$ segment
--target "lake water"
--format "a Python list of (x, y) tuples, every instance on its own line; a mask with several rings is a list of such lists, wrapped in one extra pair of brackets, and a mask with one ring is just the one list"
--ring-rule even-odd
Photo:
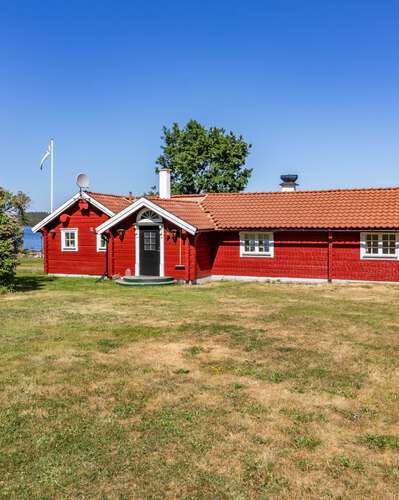
[(42, 251), (42, 237), (40, 232), (38, 233), (33, 233), (31, 227), (27, 226), (24, 227), (23, 236), (23, 248), (27, 250), (31, 250)]

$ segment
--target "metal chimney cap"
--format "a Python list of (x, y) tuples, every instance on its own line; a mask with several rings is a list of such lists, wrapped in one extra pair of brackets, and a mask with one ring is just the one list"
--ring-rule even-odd
[(298, 177), (298, 175), (296, 174), (284, 174), (280, 176), (281, 181), (285, 183), (294, 183), (297, 181)]

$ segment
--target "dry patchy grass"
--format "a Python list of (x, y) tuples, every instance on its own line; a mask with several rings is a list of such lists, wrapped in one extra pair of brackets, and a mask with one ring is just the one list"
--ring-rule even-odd
[(114, 284), (72, 279), (51, 279), (38, 272), (37, 263), (28, 262), (21, 265), (18, 292), (0, 297), (1, 328), (0, 333), (0, 492), (4, 497), (78, 498), (396, 498), (399, 490), (399, 313), (398, 309), (399, 287), (382, 285), (324, 286), (217, 283), (194, 287), (123, 289)]

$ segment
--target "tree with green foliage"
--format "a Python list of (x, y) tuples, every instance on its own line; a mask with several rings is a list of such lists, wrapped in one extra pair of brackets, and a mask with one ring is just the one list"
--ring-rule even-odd
[[(233, 132), (226, 133), (225, 129), (214, 127), (206, 128), (195, 120), (190, 120), (184, 128), (180, 128), (177, 123), (173, 123), (172, 128), (163, 127), (162, 148), (163, 152), (156, 161), (160, 168), (167, 168), (171, 169), (172, 193), (177, 194), (195, 194), (211, 192), (236, 192), (244, 190), (252, 173), (252, 169), (244, 167), (251, 145), (245, 142), (241, 135), (237, 137)], [(159, 172), (158, 166), (155, 171)]]
[(25, 211), (30, 201), (29, 197), (21, 192), (13, 194), (0, 186), (0, 289), (14, 289), (16, 265), (17, 266), (18, 253), (22, 246), (23, 240), (23, 228)]

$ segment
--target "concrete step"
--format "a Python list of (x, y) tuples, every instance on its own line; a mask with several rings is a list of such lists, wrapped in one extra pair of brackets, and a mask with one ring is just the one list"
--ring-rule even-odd
[(125, 276), (120, 279), (122, 279), (127, 282), (132, 283), (137, 283), (156, 282), (167, 282), (174, 281), (174, 278), (169, 276), (159, 277), (161, 276)]
[(159, 286), (172, 285), (176, 283), (173, 277), (138, 277), (126, 276), (114, 281), (119, 285), (126, 286)]

